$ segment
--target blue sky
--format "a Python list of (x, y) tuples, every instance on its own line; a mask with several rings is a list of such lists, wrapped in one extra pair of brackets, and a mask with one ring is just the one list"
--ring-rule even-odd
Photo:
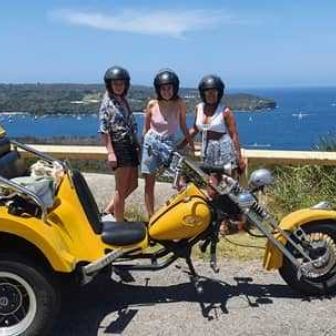
[(286, 0), (279, 1), (253, 0), (164, 1), (120, 0), (112, 1), (104, 0), (12, 1), (2, 1), (0, 15), (0, 82), (67, 82), (94, 83), (101, 82), (104, 71), (109, 65), (120, 64), (129, 69), (133, 83), (150, 85), (156, 71), (163, 67), (171, 67), (179, 74), (183, 86), (195, 86), (202, 75), (209, 73), (216, 73), (222, 76), (228, 87), (287, 86), (321, 86), (336, 85), (336, 1)]

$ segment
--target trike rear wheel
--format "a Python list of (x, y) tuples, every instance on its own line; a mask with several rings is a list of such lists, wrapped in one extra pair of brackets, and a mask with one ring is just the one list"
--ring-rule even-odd
[(45, 335), (51, 326), (59, 307), (59, 297), (57, 288), (54, 282), (50, 277), (48, 273), (43, 271), (34, 261), (7, 253), (0, 253), (0, 325), (1, 335), (6, 336), (25, 335), (23, 336), (40, 335)]

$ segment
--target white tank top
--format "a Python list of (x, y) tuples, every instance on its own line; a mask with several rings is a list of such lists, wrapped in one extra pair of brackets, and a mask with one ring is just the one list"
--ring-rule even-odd
[(196, 127), (197, 127), (199, 131), (212, 131), (220, 133), (227, 133), (227, 130), (224, 118), (224, 113), (225, 107), (223, 104), (219, 104), (216, 109), (213, 115), (213, 116), (207, 118), (209, 123), (205, 123), (206, 116), (204, 112), (204, 108), (205, 104), (203, 103), (199, 103), (196, 108)]

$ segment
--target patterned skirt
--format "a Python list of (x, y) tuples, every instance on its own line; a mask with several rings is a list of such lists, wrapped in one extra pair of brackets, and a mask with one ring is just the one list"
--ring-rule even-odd
[(219, 140), (209, 140), (205, 142), (207, 143), (202, 143), (202, 153), (203, 161), (207, 164), (217, 166), (223, 166), (229, 163), (236, 168), (237, 164), (237, 157), (233, 142), (231, 138), (228, 134), (224, 134)]

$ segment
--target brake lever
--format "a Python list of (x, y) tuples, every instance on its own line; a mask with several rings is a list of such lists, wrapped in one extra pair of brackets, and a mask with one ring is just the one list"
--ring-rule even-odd
[(218, 238), (216, 236), (216, 239), (211, 241), (210, 252), (210, 266), (212, 270), (216, 273), (220, 272), (219, 271), (219, 268), (217, 264), (216, 250)]
[(213, 273), (219, 273), (219, 269), (220, 270), (217, 264), (217, 259), (216, 254), (211, 254), (210, 262), (210, 266), (213, 271), (215, 272)]
[(211, 241), (209, 240), (211, 239), (207, 239), (205, 240), (199, 244), (199, 248), (202, 253), (205, 253), (206, 250)]

